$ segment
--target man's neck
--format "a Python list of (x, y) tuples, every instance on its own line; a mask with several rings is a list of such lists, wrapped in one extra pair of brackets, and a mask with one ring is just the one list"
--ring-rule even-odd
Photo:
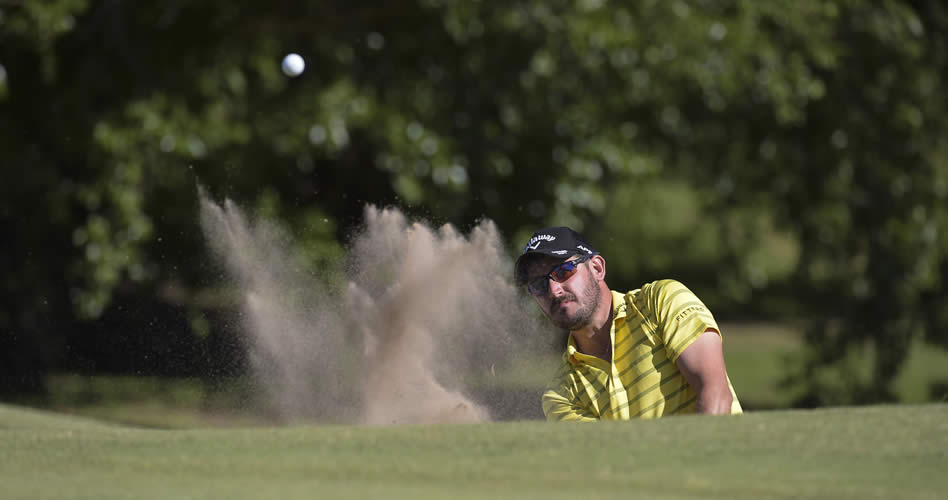
[(592, 322), (585, 327), (571, 332), (576, 342), (576, 346), (579, 351), (585, 354), (598, 357), (603, 360), (611, 362), (612, 348), (611, 332), (613, 308), (611, 292), (605, 287), (601, 292), (599, 306), (594, 313)]

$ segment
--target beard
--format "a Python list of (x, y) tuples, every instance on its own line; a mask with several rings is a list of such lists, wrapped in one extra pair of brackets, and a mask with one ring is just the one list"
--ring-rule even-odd
[(555, 326), (571, 331), (577, 330), (591, 323), (594, 314), (599, 304), (599, 287), (598, 282), (594, 279), (588, 279), (586, 284), (579, 297), (572, 294), (567, 295), (551, 303), (551, 311), (560, 311), (559, 305), (565, 302), (572, 301), (578, 302), (580, 306), (575, 312), (570, 315), (558, 312), (550, 315), (550, 319)]

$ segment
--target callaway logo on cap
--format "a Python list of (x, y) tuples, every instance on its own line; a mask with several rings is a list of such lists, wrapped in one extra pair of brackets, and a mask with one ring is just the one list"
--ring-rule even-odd
[(583, 236), (568, 227), (561, 226), (547, 228), (536, 231), (524, 247), (515, 264), (515, 275), (518, 281), (522, 278), (521, 264), (525, 261), (525, 257), (535, 254), (566, 258), (575, 255), (592, 254), (596, 252)]

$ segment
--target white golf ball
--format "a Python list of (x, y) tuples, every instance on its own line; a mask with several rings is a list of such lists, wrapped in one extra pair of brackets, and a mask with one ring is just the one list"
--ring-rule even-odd
[(302, 57), (295, 53), (290, 53), (283, 58), (281, 66), (284, 73), (288, 76), (295, 77), (301, 74), (305, 68), (305, 63)]

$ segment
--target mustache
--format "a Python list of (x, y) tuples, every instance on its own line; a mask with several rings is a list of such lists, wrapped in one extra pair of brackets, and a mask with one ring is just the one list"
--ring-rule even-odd
[(572, 294), (567, 294), (569, 295), (562, 296), (554, 299), (551, 304), (553, 307), (557, 307), (563, 303), (569, 301), (576, 301), (576, 296)]

